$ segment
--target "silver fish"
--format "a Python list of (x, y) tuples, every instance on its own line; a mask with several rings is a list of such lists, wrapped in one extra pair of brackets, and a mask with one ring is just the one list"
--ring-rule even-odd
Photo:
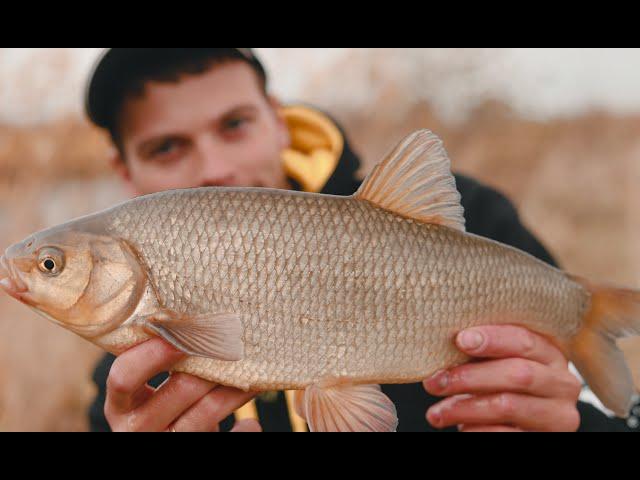
[(620, 415), (627, 415), (635, 388), (615, 339), (640, 333), (640, 292), (600, 286), (567, 274), (513, 248), (465, 232), (463, 212), (448, 158), (439, 138), (426, 130), (406, 138), (372, 173), (352, 198), (262, 189), (210, 188), (165, 192), (131, 200), (113, 208), (30, 236), (7, 250), (1, 262), (5, 269), (1, 284), (8, 293), (50, 319), (116, 355), (156, 335), (189, 355), (175, 370), (248, 391), (298, 390), (297, 407), (313, 431), (391, 431), (397, 427), (396, 409), (377, 384), (416, 383), (438, 371), (470, 360), (453, 345), (456, 334), (467, 327), (492, 324), (519, 324), (550, 338), (577, 367), (604, 404)]

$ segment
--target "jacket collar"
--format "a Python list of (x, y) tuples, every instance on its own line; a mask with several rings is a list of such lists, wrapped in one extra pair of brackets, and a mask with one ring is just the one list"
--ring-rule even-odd
[(350, 195), (356, 190), (359, 183), (356, 178), (356, 173), (360, 165), (358, 157), (351, 149), (341, 128), (327, 115), (310, 107), (302, 105), (294, 105), (281, 108), (281, 113), (288, 127), (291, 138), (291, 146), (282, 153), (283, 168), (298, 190), (316, 193), (325, 193), (339, 195)]

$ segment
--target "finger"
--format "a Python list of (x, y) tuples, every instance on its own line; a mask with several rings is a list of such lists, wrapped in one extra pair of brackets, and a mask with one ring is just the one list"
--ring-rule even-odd
[(457, 346), (465, 353), (473, 357), (484, 358), (500, 358), (517, 357), (524, 358), (548, 365), (556, 366), (567, 365), (567, 361), (560, 350), (547, 339), (522, 327), (507, 325), (500, 326), (487, 326), (470, 328), (459, 333), (456, 339)]
[(258, 421), (254, 419), (245, 419), (237, 422), (231, 431), (233, 433), (241, 432), (248, 433), (259, 433), (263, 431)]
[(440, 372), (424, 382), (424, 386), (427, 392), (435, 396), (443, 397), (465, 393), (472, 394), (485, 394), (499, 392), (508, 392), (534, 395), (540, 397), (569, 399), (577, 401), (581, 391), (581, 384), (575, 376), (568, 370), (555, 369), (534, 361), (520, 358), (508, 358), (467, 364)]
[(576, 431), (579, 426), (580, 420), (576, 405), (571, 402), (552, 399), (544, 399), (525, 395), (505, 393), (491, 395), (462, 398), (451, 397), (430, 408), (426, 415), (428, 420), (435, 428), (443, 428), (459, 425), (471, 426), (476, 425), (508, 425), (531, 431)]
[(512, 433), (523, 432), (523, 430), (513, 427), (506, 426), (502, 425), (488, 425), (486, 426), (461, 426), (459, 429), (460, 432), (467, 433)]
[(214, 389), (216, 384), (182, 373), (175, 373), (159, 388), (151, 398), (129, 414), (127, 420), (129, 431), (139, 431), (149, 432), (166, 430), (183, 413)]
[(152, 339), (125, 352), (115, 360), (107, 380), (107, 397), (104, 409), (114, 413), (122, 413), (130, 411), (138, 405), (140, 401), (148, 398), (148, 389), (146, 385), (148, 381), (158, 374), (168, 370), (181, 359), (184, 355), (165, 342), (160, 339)]
[(178, 432), (211, 432), (218, 431), (218, 425), (236, 410), (244, 405), (256, 396), (256, 393), (246, 392), (230, 387), (219, 387), (202, 398), (183, 414), (173, 425), (173, 429)]

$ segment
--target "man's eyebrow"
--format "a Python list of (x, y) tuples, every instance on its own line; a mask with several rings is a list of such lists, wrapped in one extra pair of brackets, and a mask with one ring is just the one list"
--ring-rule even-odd
[(216, 123), (234, 115), (245, 113), (254, 113), (258, 111), (258, 109), (256, 106), (250, 104), (237, 106), (221, 114), (218, 118), (213, 121)]

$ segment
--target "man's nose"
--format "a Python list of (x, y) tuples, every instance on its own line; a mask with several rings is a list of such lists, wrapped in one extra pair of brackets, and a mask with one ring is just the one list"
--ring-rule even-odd
[(234, 168), (233, 159), (229, 155), (223, 145), (222, 145), (214, 139), (208, 138), (200, 143), (198, 147), (199, 151), (199, 178), (200, 186), (234, 186), (236, 181), (236, 176), (234, 172)]

